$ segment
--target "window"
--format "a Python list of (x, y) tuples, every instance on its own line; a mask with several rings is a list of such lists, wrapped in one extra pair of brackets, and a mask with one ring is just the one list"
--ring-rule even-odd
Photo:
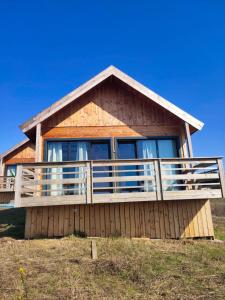
[[(141, 139), (123, 140), (118, 139), (118, 150), (117, 157), (120, 159), (139, 159), (162, 158), (171, 158), (178, 157), (178, 155), (176, 139), (162, 138), (164, 139)], [(154, 166), (150, 163), (144, 166), (143, 172), (138, 171), (138, 166), (123, 166), (123, 170), (127, 170), (123, 173), (121, 173), (121, 176), (133, 176), (142, 175), (146, 176), (154, 174)], [(129, 187), (129, 188), (133, 186), (132, 191), (139, 191), (140, 182), (134, 181), (127, 182), (122, 182), (121, 186)], [(143, 181), (143, 191), (154, 191), (154, 186), (152, 181)], [(164, 186), (165, 190), (175, 189), (173, 185), (177, 183), (174, 181), (169, 181), (164, 181)], [(176, 171), (173, 170), (174, 165), (168, 165), (167, 168), (168, 170), (166, 171), (168, 175), (176, 174)], [(132, 189), (124, 189), (123, 192), (127, 191)], [(128, 170), (135, 170), (132, 172)], [(137, 189), (134, 188), (137, 187)]]
[[(47, 161), (53, 162), (74, 161), (99, 160), (111, 159), (110, 140), (72, 140), (66, 141), (62, 141), (48, 141), (46, 155), (47, 153)], [(57, 173), (65, 173), (62, 175), (53, 175), (55, 174), (47, 175), (52, 179), (59, 179), (59, 176), (66, 178), (74, 178), (78, 176), (83, 176), (82, 171), (83, 167), (76, 168), (57, 168), (57, 170), (52, 170)], [(94, 177), (107, 177), (112, 175), (109, 171), (111, 168), (107, 166), (101, 167), (94, 167), (93, 172), (98, 171), (94, 175)], [(67, 194), (74, 193), (72, 189), (79, 187), (79, 194), (83, 194), (85, 191), (85, 186), (82, 184), (65, 184), (63, 187), (69, 190), (65, 193)], [(94, 191), (99, 193), (107, 191), (107, 187), (112, 185), (109, 183), (94, 183)], [(61, 190), (62, 186), (59, 185), (57, 186), (53, 186), (54, 189)], [(71, 174), (71, 172), (79, 172), (79, 175)], [(101, 188), (96, 191), (95, 188)], [(51, 195), (54, 195), (54, 192), (51, 192)]]
[(17, 169), (16, 165), (7, 165), (6, 168), (6, 176), (8, 176), (15, 177), (16, 175), (16, 167)]
[(110, 159), (111, 155), (110, 150), (110, 141), (106, 141), (100, 140), (96, 141), (94, 140), (88, 141), (90, 140), (78, 140), (74, 141), (47, 141), (47, 161), (59, 161), (57, 162), (66, 161), (74, 161), (93, 160)]
[(178, 155), (176, 139), (171, 139), (167, 138), (169, 139), (143, 139), (123, 140), (118, 139), (118, 150), (117, 157), (120, 159), (124, 159), (147, 158), (169, 158), (178, 157)]

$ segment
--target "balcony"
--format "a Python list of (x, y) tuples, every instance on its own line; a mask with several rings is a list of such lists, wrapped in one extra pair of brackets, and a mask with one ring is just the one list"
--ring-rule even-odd
[(21, 207), (44, 206), (56, 205), (108, 203), (170, 200), (207, 199), (224, 197), (225, 193), (225, 188), (222, 158), (196, 158), (150, 159), (122, 160), (87, 161), (77, 162), (46, 163), (24, 164), (17, 166), (17, 173), (14, 185), (14, 179), (5, 177), (1, 179), (0, 192), (7, 191), (15, 191), (14, 207)]

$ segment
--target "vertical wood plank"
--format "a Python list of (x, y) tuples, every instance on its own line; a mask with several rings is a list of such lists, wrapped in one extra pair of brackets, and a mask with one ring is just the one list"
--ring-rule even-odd
[(75, 211), (74, 218), (75, 218), (74, 225), (75, 229), (74, 231), (76, 235), (79, 231), (80, 233), (80, 205), (75, 205)]
[(48, 237), (53, 237), (54, 235), (54, 207), (52, 206), (49, 207), (48, 222)]
[(206, 200), (205, 205), (206, 216), (208, 227), (208, 232), (209, 236), (214, 237), (214, 232), (212, 218), (211, 212), (210, 201), (208, 200)]
[(42, 213), (43, 213), (42, 217), (41, 232), (41, 236), (43, 237), (47, 237), (48, 233), (48, 213), (49, 207), (43, 207)]
[[(120, 203), (116, 203), (118, 204), (115, 204), (115, 232), (116, 236), (120, 236), (121, 235), (120, 220)], [(108, 219), (106, 219), (106, 223), (108, 223), (108, 221), (107, 221)]]
[(189, 222), (187, 208), (186, 201), (184, 200), (181, 201), (183, 215), (184, 225), (185, 230), (184, 235), (186, 238), (190, 237)]
[(165, 236), (168, 240), (171, 236), (170, 226), (169, 219), (169, 214), (168, 201), (164, 201), (162, 202), (163, 208), (164, 217), (165, 229)]
[(134, 203), (135, 207), (135, 212), (134, 210), (135, 216), (135, 235), (136, 237), (140, 237), (141, 236), (140, 227), (140, 216), (139, 207), (139, 203)]
[(208, 229), (207, 218), (206, 214), (205, 205), (206, 200), (201, 200), (201, 207), (203, 226), (204, 236), (210, 236)]
[(32, 208), (26, 208), (26, 214), (25, 229), (25, 238), (28, 239), (31, 237), (30, 231), (31, 229), (31, 224), (32, 212)]
[(174, 238), (173, 239), (176, 237), (175, 232), (174, 216), (173, 207), (173, 203), (170, 201), (168, 201), (168, 217), (170, 232), (170, 238)]
[(155, 239), (156, 238), (156, 234), (155, 219), (154, 208), (154, 204), (153, 202), (149, 202), (148, 204), (149, 210), (150, 226), (150, 237), (151, 239)]
[(101, 229), (100, 220), (99, 205), (94, 205), (95, 209), (95, 215), (96, 231), (96, 236), (101, 236)]
[(100, 221), (101, 233), (101, 237), (105, 237), (106, 236), (105, 225), (105, 206), (104, 204), (100, 204), (99, 206), (100, 212)]
[(37, 207), (37, 220), (36, 233), (36, 237), (41, 237), (42, 231), (42, 225), (43, 211), (43, 207)]
[(90, 236), (90, 205), (84, 205), (85, 211), (85, 233), (88, 235), (86, 236)]
[(125, 203), (125, 219), (126, 235), (128, 237), (132, 236), (131, 235), (130, 219), (129, 204), (130, 203)]
[(139, 208), (140, 224), (140, 231), (141, 237), (144, 237), (145, 235), (145, 226), (144, 217), (144, 213), (143, 202), (137, 203), (139, 204)]
[(64, 208), (64, 218), (63, 216), (64, 222), (63, 235), (65, 236), (69, 235), (69, 225), (70, 213), (69, 209), (70, 211), (70, 207), (69, 205), (65, 205)]
[(115, 236), (116, 227), (115, 226), (115, 205), (113, 202), (110, 207), (110, 234), (111, 236)]
[(131, 233), (131, 237), (135, 237), (135, 203), (133, 202), (131, 203), (130, 204), (130, 218), (131, 230), (130, 235)]
[(84, 204), (80, 205), (79, 214), (79, 218), (80, 216), (79, 221), (80, 221), (79, 224), (79, 229), (81, 233), (85, 233), (85, 220), (84, 209), (84, 205), (82, 205)]
[(59, 236), (63, 236), (64, 234), (64, 215), (65, 217), (64, 212), (64, 205), (60, 206), (59, 207)]
[(95, 219), (95, 211), (94, 209), (95, 205), (91, 204), (90, 207), (90, 232), (91, 230), (90, 235), (94, 237), (95, 235), (96, 237), (95, 226), (95, 222), (96, 224)]
[(155, 238), (160, 239), (161, 237), (160, 225), (159, 210), (159, 202), (154, 202), (154, 207), (153, 205), (154, 209), (155, 225)]
[(162, 201), (158, 202), (159, 211), (158, 209), (159, 216), (160, 228), (160, 233), (161, 239), (165, 239), (166, 235), (165, 225), (165, 221), (163, 207), (163, 202)]
[(54, 236), (57, 237), (59, 236), (59, 206), (54, 206)]
[(203, 226), (203, 222), (201, 208), (201, 204), (200, 200), (198, 200), (195, 202), (197, 213), (198, 227), (199, 233), (199, 237), (203, 237), (204, 235)]
[(68, 234), (70, 235), (74, 234), (75, 230), (75, 207), (74, 205), (70, 205), (69, 208), (69, 225)]
[(31, 213), (31, 226), (30, 233), (32, 238), (34, 238), (36, 234), (36, 230), (37, 216), (37, 208), (35, 207), (33, 207)]
[(179, 226), (179, 219), (178, 214), (177, 203), (176, 201), (172, 201), (173, 213), (174, 221), (175, 237), (175, 238), (179, 238), (181, 234)]
[(144, 209), (144, 213), (145, 229), (145, 233), (146, 237), (150, 238), (150, 229), (151, 225), (150, 224), (150, 214), (149, 203), (147, 202), (143, 202)]
[(121, 236), (126, 236), (126, 232), (125, 219), (125, 212), (124, 203), (120, 203), (120, 216), (121, 232)]
[(194, 226), (193, 217), (194, 217), (192, 208), (193, 200), (188, 200), (190, 201), (186, 201), (187, 212), (189, 227), (189, 237), (195, 237), (195, 233)]

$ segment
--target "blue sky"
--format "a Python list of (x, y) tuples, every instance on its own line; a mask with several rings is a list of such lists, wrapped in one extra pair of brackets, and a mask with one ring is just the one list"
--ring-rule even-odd
[(25, 138), (17, 126), (32, 116), (48, 106), (73, 89), (111, 64), (116, 66), (183, 109), (197, 117), (205, 123), (204, 129), (193, 136), (194, 154), (199, 156), (214, 155), (225, 155), (225, 4), (225, 0), (169, 1), (164, 0), (152, 1), (120, 1), (116, 0), (94, 1), (61, 1), (57, 0), (39, 1), (0, 1), (0, 147), (1, 153)]

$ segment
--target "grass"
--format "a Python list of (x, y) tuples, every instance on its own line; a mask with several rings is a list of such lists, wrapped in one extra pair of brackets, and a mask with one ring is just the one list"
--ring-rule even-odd
[[(219, 244), (208, 241), (164, 241), (134, 240), (118, 238), (114, 239), (97, 239), (98, 259), (92, 261), (91, 256), (90, 239), (84, 239), (73, 237), (69, 237), (61, 239), (20, 241), (8, 238), (4, 238), (0, 240), (1, 253), (0, 258), (1, 269), (0, 276), (0, 291), (1, 299), (224, 299), (225, 291), (225, 253), (224, 244)], [(21, 267), (23, 271), (23, 281), (21, 277)]]
[[(145, 239), (141, 240), (120, 238), (108, 239), (97, 238), (98, 260), (91, 260), (91, 240), (87, 238), (79, 238), (72, 236), (61, 239), (55, 239), (25, 240), (21, 239), (24, 225), (24, 210), (6, 210), (0, 212), (0, 236), (4, 236), (0, 241), (0, 263), (1, 267), (0, 278), (0, 299), (82, 299), (221, 299), (225, 299), (225, 244), (202, 240), (198, 241), (188, 240), (175, 241), (149, 240)], [(213, 216), (216, 238), (225, 241), (225, 216)], [(217, 207), (217, 202), (212, 204)]]
[(8, 236), (17, 239), (21, 239), (24, 237), (25, 217), (25, 211), (22, 207), (21, 209), (0, 209), (0, 238), (3, 237)]

